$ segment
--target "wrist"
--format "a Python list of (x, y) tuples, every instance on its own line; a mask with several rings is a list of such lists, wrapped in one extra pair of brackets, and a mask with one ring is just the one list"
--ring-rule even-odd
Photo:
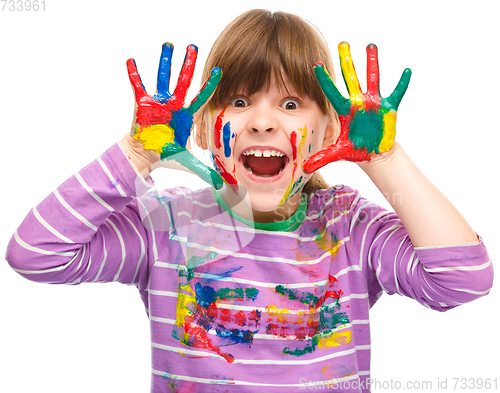
[(127, 157), (131, 163), (135, 166), (139, 173), (147, 175), (151, 172), (153, 164), (160, 160), (159, 154), (153, 151), (143, 149), (142, 144), (131, 137), (129, 133), (121, 139), (121, 143), (124, 151)]
[(387, 171), (387, 169), (393, 166), (405, 153), (401, 146), (395, 141), (391, 149), (381, 154), (376, 155), (369, 161), (357, 162), (358, 166), (370, 177), (373, 175)]

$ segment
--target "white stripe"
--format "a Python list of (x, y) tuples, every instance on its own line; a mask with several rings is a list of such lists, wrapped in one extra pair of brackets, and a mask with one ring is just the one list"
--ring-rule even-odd
[(176, 321), (172, 319), (167, 318), (155, 317), (150, 315), (149, 318), (152, 321), (164, 323), (174, 325)]
[[(151, 220), (151, 216), (148, 211), (146, 207), (142, 201), (141, 198), (137, 198), (138, 203), (140, 204), (147, 213), (146, 217), (149, 223), (149, 228), (151, 228), (151, 236), (153, 252), (153, 259), (156, 265), (156, 263), (158, 256), (158, 251), (156, 243), (155, 234), (152, 221)], [(167, 210), (167, 212), (170, 217), (170, 214)]]
[(114, 212), (114, 209), (108, 204), (100, 197), (96, 194), (95, 193), (91, 187), (89, 187), (79, 173), (78, 172), (75, 176), (79, 182), (87, 191), (92, 197), (111, 212)]
[(75, 244), (75, 242), (63, 235), (55, 229), (42, 218), (35, 205), (33, 209), (33, 211), (34, 215), (39, 222), (48, 230), (60, 239), (67, 243), (71, 244)]
[(61, 204), (76, 218), (87, 226), (93, 230), (97, 232), (98, 228), (94, 225), (91, 223), (77, 212), (63, 199), (58, 190), (54, 190), (54, 194)]
[(488, 294), (491, 290), (491, 288), (487, 290), (483, 291), (475, 291), (471, 290), (454, 288), (450, 288), (450, 290), (456, 291), (463, 292), (475, 295), (484, 295)]
[(125, 262), (126, 255), (124, 241), (122, 236), (120, 232), (116, 226), (111, 222), (109, 218), (105, 220), (112, 226), (116, 233), (118, 237), (120, 244), (122, 256), (122, 260), (119, 268), (113, 279), (113, 282), (117, 281), (122, 270)]
[(147, 289), (150, 295), (164, 296), (173, 297), (177, 298), (178, 294), (177, 292), (165, 291), (159, 290), (155, 290)]
[[(281, 285), (289, 289), (314, 288), (319, 286), (323, 286), (327, 284), (329, 280), (322, 280), (313, 282), (286, 284), (288, 283), (262, 282), (253, 280), (249, 280), (241, 278), (217, 276), (218, 275), (203, 273), (194, 273), (194, 277), (242, 284), (266, 288), (275, 288), (280, 285)], [(167, 268), (177, 270), (187, 270), (184, 265), (174, 264), (158, 261), (153, 266), (158, 267)], [(335, 274), (336, 279), (349, 271), (360, 269), (356, 266), (349, 266)]]
[(491, 265), (491, 260), (488, 260), (488, 261), (482, 264), (483, 265), (465, 266), (443, 267), (430, 269), (425, 267), (424, 268), (425, 271), (431, 273), (449, 271), (472, 271), (481, 270), (485, 269)]
[[(187, 211), (181, 211), (177, 213), (177, 216), (184, 216), (188, 217), (191, 224), (197, 224), (204, 227), (216, 228), (230, 231), (235, 232), (244, 232), (254, 234), (262, 234), (268, 236), (273, 236), (288, 237), (296, 239), (299, 241), (304, 242), (315, 241), (321, 239), (326, 233), (326, 228), (321, 234), (313, 236), (308, 237), (304, 237), (299, 234), (291, 232), (274, 232), (265, 230), (257, 229), (251, 227), (245, 226), (236, 226), (221, 224), (214, 222), (205, 221), (197, 219), (193, 219), (191, 213)], [(327, 224), (327, 226), (334, 222), (339, 221), (342, 217), (342, 215), (331, 220)]]
[(93, 282), (97, 282), (104, 268), (107, 258), (107, 254), (105, 238), (104, 232), (101, 232), (103, 241), (103, 245), (102, 248), (104, 255), (100, 265), (100, 267), (96, 276)]
[[(236, 253), (230, 250), (223, 250), (216, 248), (212, 246), (206, 246), (188, 241), (187, 237), (180, 237), (174, 234), (171, 238), (177, 241), (186, 243), (187, 248), (188, 247), (205, 251), (213, 251), (220, 255), (228, 255), (234, 258), (248, 259), (256, 261), (272, 262), (277, 263), (284, 263), (296, 266), (305, 265), (313, 265), (317, 264), (321, 262), (326, 258), (332, 256), (330, 251), (326, 251), (318, 258), (311, 260), (303, 261), (299, 261), (292, 259), (284, 258), (280, 257), (258, 256), (250, 254), (242, 253)], [(345, 238), (348, 240), (350, 238)]]
[(17, 230), (14, 234), (14, 237), (16, 241), (20, 246), (29, 251), (45, 255), (60, 256), (69, 256), (73, 257), (75, 256), (75, 252), (57, 252), (49, 251), (36, 247), (30, 245), (23, 241), (19, 236)]
[(169, 378), (175, 380), (181, 380), (206, 384), (227, 385), (253, 386), (266, 387), (298, 387), (301, 389), (311, 389), (310, 385), (317, 389), (330, 389), (332, 385), (335, 386), (335, 385), (346, 381), (358, 379), (360, 375), (369, 375), (369, 371), (364, 371), (363, 374), (361, 372), (341, 378), (334, 378), (330, 380), (324, 380), (312, 382), (313, 381), (308, 381), (301, 383), (284, 384), (261, 383), (229, 379), (225, 380), (217, 379), (211, 379), (187, 376), (183, 376), (153, 369), (152, 368), (152, 373), (160, 376), (164, 378)]
[(121, 196), (126, 197), (127, 197), (127, 195), (123, 190), (120, 185), (112, 175), (108, 168), (107, 168), (105, 164), (100, 157), (97, 160), (103, 170), (113, 185), (118, 191)]
[[(248, 364), (263, 365), (267, 364), (272, 365), (288, 365), (295, 366), (312, 364), (335, 358), (350, 355), (361, 350), (370, 350), (370, 345), (361, 345), (347, 350), (331, 353), (321, 357), (310, 359), (273, 360), (267, 359), (235, 359), (233, 363), (236, 364)], [(155, 348), (170, 351), (182, 355), (193, 355), (199, 357), (211, 357), (223, 359), (221, 356), (215, 353), (193, 350), (182, 347), (174, 347), (162, 344), (152, 342), (152, 347)]]
[(132, 281), (133, 282), (135, 282), (138, 273), (146, 252), (145, 247), (145, 245), (142, 237), (138, 230), (133, 223), (127, 216), (123, 216), (130, 224), (131, 228), (132, 227), (139, 238), (141, 246), (141, 252), (136, 268)]

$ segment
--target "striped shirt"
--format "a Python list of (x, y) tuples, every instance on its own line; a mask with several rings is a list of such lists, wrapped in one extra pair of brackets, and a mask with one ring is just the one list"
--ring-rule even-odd
[(446, 247), (414, 248), (398, 216), (362, 198), (358, 192), (345, 186), (337, 186), (303, 197), (299, 209), (286, 221), (264, 224), (249, 222), (233, 213), (219, 193), (212, 189), (193, 191), (181, 188), (158, 191), (141, 179), (117, 143), (96, 160), (66, 181), (30, 212), (13, 236), (7, 250), (7, 260), (18, 273), (30, 280), (49, 283), (120, 282), (137, 286), (151, 323), (152, 369), (152, 392), (295, 392), (314, 387), (349, 392), (370, 392), (370, 335), (369, 310), (384, 292), (407, 296), (432, 309), (444, 311), (487, 294), (492, 286), (492, 265), (482, 242)]

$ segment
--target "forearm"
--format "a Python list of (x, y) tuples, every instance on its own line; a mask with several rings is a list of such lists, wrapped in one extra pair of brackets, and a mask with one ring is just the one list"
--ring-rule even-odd
[(474, 242), (478, 240), (477, 236), (467, 222), (453, 205), (429, 180), (418, 168), (399, 145), (395, 144), (394, 148), (384, 156), (359, 165), (371, 179), (377, 187), (388, 200), (400, 218), (407, 231), (414, 246), (419, 247), (439, 246)]

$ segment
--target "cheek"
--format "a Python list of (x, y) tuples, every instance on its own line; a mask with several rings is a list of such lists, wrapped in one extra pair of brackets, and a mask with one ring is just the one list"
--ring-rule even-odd
[(231, 123), (228, 119), (224, 119), (226, 108), (217, 116), (213, 129), (213, 136), (214, 146), (218, 154), (222, 155), (227, 158), (231, 157), (232, 153), (232, 149), (236, 140), (237, 134), (232, 130)]

